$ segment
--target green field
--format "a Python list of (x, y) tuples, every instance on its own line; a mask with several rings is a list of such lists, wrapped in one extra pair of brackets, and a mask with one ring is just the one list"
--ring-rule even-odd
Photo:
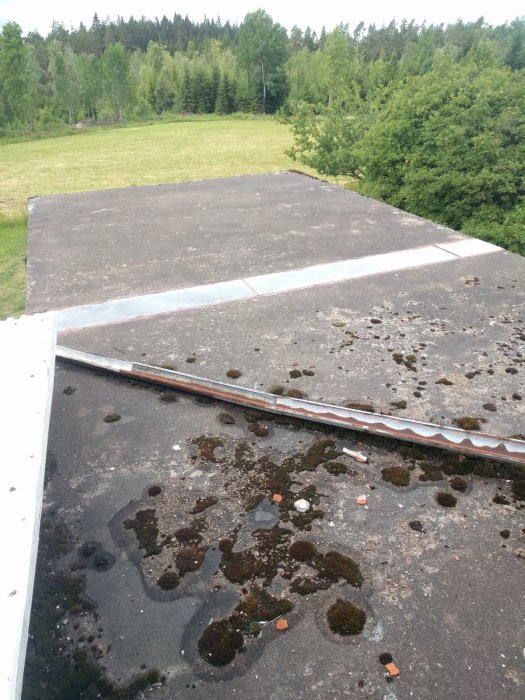
[(71, 135), (0, 145), (0, 318), (21, 313), (25, 307), (25, 283), (24, 264), (27, 222), (27, 200), (30, 196), (211, 178), (291, 169), (298, 166), (283, 153), (292, 144), (292, 137), (287, 127), (271, 119), (254, 117), (249, 119), (200, 120), (113, 128), (91, 128)]

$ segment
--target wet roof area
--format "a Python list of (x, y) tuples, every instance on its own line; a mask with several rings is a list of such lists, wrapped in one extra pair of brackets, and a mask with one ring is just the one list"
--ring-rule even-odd
[[(238, 698), (366, 698), (371, 700), (522, 698), (525, 691), (525, 508), (525, 467), (477, 459), (268, 414), (84, 368), (57, 359), (37, 575), (23, 698), (215, 698), (219, 692)], [(525, 434), (525, 263), (523, 259), (335, 186), (297, 174), (283, 173), (220, 180), (32, 199), (28, 249), (28, 304), (31, 311), (91, 307), (114, 300), (135, 299), (124, 320), (108, 306), (102, 323), (74, 323), (75, 312), (65, 313), (58, 344), (127, 360), (143, 362), (248, 387), (449, 425), (468, 416), (485, 432), (505, 436)], [(144, 295), (209, 287), (203, 303), (145, 307)], [(240, 281), (252, 291), (213, 299), (215, 284)], [(362, 453), (367, 462), (355, 460), (344, 449)]]

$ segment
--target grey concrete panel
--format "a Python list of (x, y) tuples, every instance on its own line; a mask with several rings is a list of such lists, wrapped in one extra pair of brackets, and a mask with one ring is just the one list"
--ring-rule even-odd
[(459, 234), (415, 216), (324, 182), (292, 173), (270, 174), (156, 186), (131, 188), (36, 198), (30, 204), (27, 275), (27, 302), (29, 311), (61, 308), (111, 299), (288, 270), (441, 242), (464, 240)]
[[(181, 371), (224, 381), (227, 368), (236, 367), (244, 373), (238, 382), (251, 388), (266, 389), (272, 385), (301, 388), (311, 398), (337, 404), (355, 402), (372, 404), (377, 411), (397, 413), (408, 418), (448, 424), (464, 414), (480, 418), (484, 432), (506, 435), (525, 433), (525, 316), (524, 259), (502, 252), (470, 259), (460, 259), (437, 265), (198, 309), (60, 335), (60, 344), (129, 360), (174, 364)], [(291, 379), (288, 373), (294, 369), (314, 371), (314, 375)], [(196, 364), (187, 365), (184, 360), (195, 352)], [(406, 400), (405, 410), (391, 404)]]

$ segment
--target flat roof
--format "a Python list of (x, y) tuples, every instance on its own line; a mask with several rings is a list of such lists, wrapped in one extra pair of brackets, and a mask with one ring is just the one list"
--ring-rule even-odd
[[(55, 615), (67, 654), (83, 653), (106, 680), (121, 688), (155, 668), (165, 679), (148, 690), (149, 698), (216, 697), (218, 691), (241, 697), (320, 698), (328, 694), (382, 699), (521, 698), (525, 676), (521, 624), (523, 620), (524, 512), (512, 479), (525, 478), (522, 468), (468, 459), (355, 433), (283, 421), (216, 402), (57, 362), (50, 433), (41, 578), (60, 572), (77, 580), (75, 604)], [(226, 381), (229, 368), (241, 371), (234, 383), (257, 389), (298, 389), (314, 400), (372, 405), (378, 411), (446, 424), (465, 414), (480, 419), (483, 431), (504, 435), (524, 434), (525, 266), (524, 259), (334, 186), (298, 174), (284, 173), (221, 180), (33, 199), (29, 231), (28, 286), (30, 309), (56, 308), (60, 344), (96, 353), (173, 367), (199, 376)], [(224, 665), (210, 664), (205, 630), (222, 619), (232, 628), (236, 606), (260, 600), (261, 590), (295, 605), (287, 614), (288, 630), (279, 632), (262, 608), (243, 630), (243, 649)], [(363, 633), (345, 637), (330, 631), (326, 611), (340, 599), (351, 601), (367, 615)], [(328, 568), (333, 551), (356, 561), (363, 582)], [(301, 563), (290, 554), (291, 542), (308, 539), (318, 552)], [(44, 678), (30, 663), (26, 683), (56, 683), (52, 673)], [(378, 658), (391, 653), (401, 674), (393, 679)], [(310, 502), (306, 517), (300, 518), (292, 502), (301, 495)], [(439, 491), (457, 498), (453, 508), (435, 502)], [(362, 451), (369, 461), (357, 464), (342, 448)], [(404, 487), (383, 479), (390, 474), (410, 480)], [(449, 483), (454, 473), (464, 480), (458, 492)], [(270, 504), (275, 491), (285, 498), (279, 506)]]

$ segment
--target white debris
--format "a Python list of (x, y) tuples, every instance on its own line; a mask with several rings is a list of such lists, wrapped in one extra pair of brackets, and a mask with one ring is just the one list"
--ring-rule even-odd
[(304, 512), (308, 511), (310, 507), (310, 503), (307, 500), (303, 499), (299, 499), (294, 502), (294, 508), (300, 512)]
[(368, 459), (366, 455), (364, 455), (360, 452), (353, 451), (347, 448), (343, 447), (342, 449), (343, 453), (344, 453), (356, 460), (356, 461), (364, 463), (368, 461)]
[(181, 447), (177, 444), (176, 444), (173, 446), (173, 450), (176, 451), (180, 451), (181, 449)]

